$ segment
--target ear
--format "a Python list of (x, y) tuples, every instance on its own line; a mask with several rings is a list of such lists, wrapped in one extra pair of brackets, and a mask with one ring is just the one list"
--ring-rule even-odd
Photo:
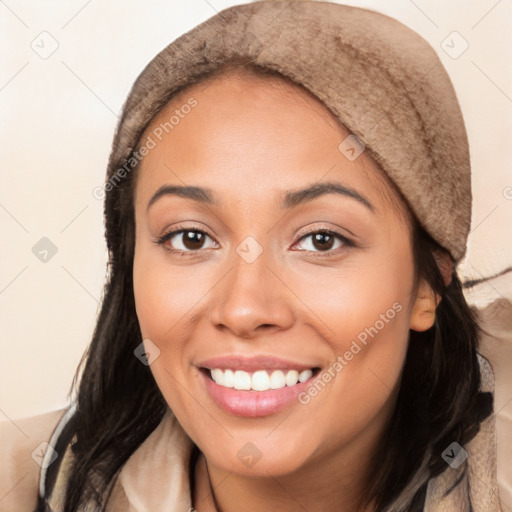
[(415, 301), (411, 311), (410, 322), (410, 329), (421, 332), (421, 331), (425, 331), (434, 326), (436, 309), (441, 300), (440, 296), (436, 295), (426, 281), (422, 279), (420, 283)]

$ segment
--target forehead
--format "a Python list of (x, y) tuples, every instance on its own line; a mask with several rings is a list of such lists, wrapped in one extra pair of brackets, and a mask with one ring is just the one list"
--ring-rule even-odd
[[(214, 129), (217, 133), (229, 123), (234, 124), (236, 120), (246, 124), (247, 130), (256, 128), (255, 123), (249, 124), (258, 115), (262, 120), (261, 126), (268, 130), (271, 118), (281, 128), (280, 132), (283, 138), (296, 136), (300, 133), (312, 137), (314, 133), (324, 136), (329, 133), (337, 139), (346, 137), (349, 133), (336, 117), (320, 100), (301, 85), (279, 75), (265, 75), (243, 68), (234, 68), (205, 78), (198, 83), (189, 86), (175, 94), (159, 113), (155, 117), (147, 128), (146, 133), (158, 126), (166, 123), (175, 114), (180, 114), (180, 110), (189, 110), (186, 105), (193, 99), (198, 105), (180, 119), (179, 126), (174, 126), (171, 131), (175, 141), (188, 125), (192, 124), (197, 133), (197, 129), (209, 122), (216, 121)], [(213, 126), (207, 126), (210, 131)]]
[[(254, 187), (262, 193), (269, 188), (295, 188), (297, 183), (341, 178), (374, 193), (397, 211), (403, 210), (405, 206), (384, 173), (366, 151), (354, 160), (348, 158), (339, 147), (351, 134), (347, 129), (322, 102), (303, 87), (279, 77), (254, 75), (235, 69), (188, 87), (176, 94), (154, 118), (143, 134), (141, 142), (150, 137), (158, 139), (156, 146), (143, 160), (137, 173), (138, 188), (154, 189), (158, 182), (166, 181), (178, 182), (181, 176), (196, 183), (201, 182), (241, 189)], [(192, 110), (187, 106), (193, 101), (196, 105)], [(169, 123), (172, 117), (177, 124)]]

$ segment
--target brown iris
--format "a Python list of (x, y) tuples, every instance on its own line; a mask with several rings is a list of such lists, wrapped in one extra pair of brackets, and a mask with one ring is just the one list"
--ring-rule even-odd
[(317, 249), (322, 250), (331, 250), (335, 237), (327, 233), (317, 233), (312, 235), (313, 237), (313, 244)]

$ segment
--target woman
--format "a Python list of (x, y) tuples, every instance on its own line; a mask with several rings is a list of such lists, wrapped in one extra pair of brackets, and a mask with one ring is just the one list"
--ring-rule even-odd
[[(53, 427), (39, 484), (38, 510), (285, 510), (382, 511), (501, 510), (497, 484), (492, 367), (478, 352), (485, 339), (474, 312), (467, 306), (455, 268), (465, 253), (471, 210), (469, 151), (462, 116), (451, 83), (435, 52), (415, 33), (394, 20), (371, 11), (328, 3), (277, 1), (235, 6), (217, 14), (168, 46), (142, 72), (129, 94), (115, 136), (105, 182), (106, 235), (110, 258), (108, 282), (93, 339), (83, 361), (76, 403)], [(499, 303), (509, 315), (512, 305)]]

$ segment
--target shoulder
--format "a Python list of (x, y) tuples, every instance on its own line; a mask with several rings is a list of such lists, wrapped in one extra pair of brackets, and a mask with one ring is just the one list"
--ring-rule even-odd
[(53, 432), (66, 412), (67, 408), (57, 410), (25, 418), (0, 421), (0, 460), (2, 466), (0, 472), (0, 512), (16, 511), (21, 512), (32, 512), (36, 506), (38, 494), (39, 478), (45, 451)]
[(509, 337), (512, 332), (512, 299), (502, 297), (495, 300), (484, 307), (477, 308), (477, 313), (481, 326), (486, 330), (488, 335), (499, 337), (505, 335), (505, 339), (507, 339), (509, 344), (512, 343), (512, 339)]
[(512, 399), (512, 375), (510, 372), (512, 369), (512, 300), (501, 298), (494, 301), (485, 307), (476, 309), (478, 321), (481, 328), (481, 333), (478, 352), (485, 357), (490, 363), (495, 374), (497, 391), (502, 390), (508, 390), (508, 395), (507, 402)]
[(512, 507), (512, 473), (510, 469), (510, 460), (512, 460), (512, 299), (498, 298), (485, 307), (477, 309), (477, 314), (482, 333), (480, 339), (479, 352), (490, 363), (494, 377), (494, 406), (496, 433), (497, 476), (498, 490), (501, 505), (506, 510), (505, 506)]

